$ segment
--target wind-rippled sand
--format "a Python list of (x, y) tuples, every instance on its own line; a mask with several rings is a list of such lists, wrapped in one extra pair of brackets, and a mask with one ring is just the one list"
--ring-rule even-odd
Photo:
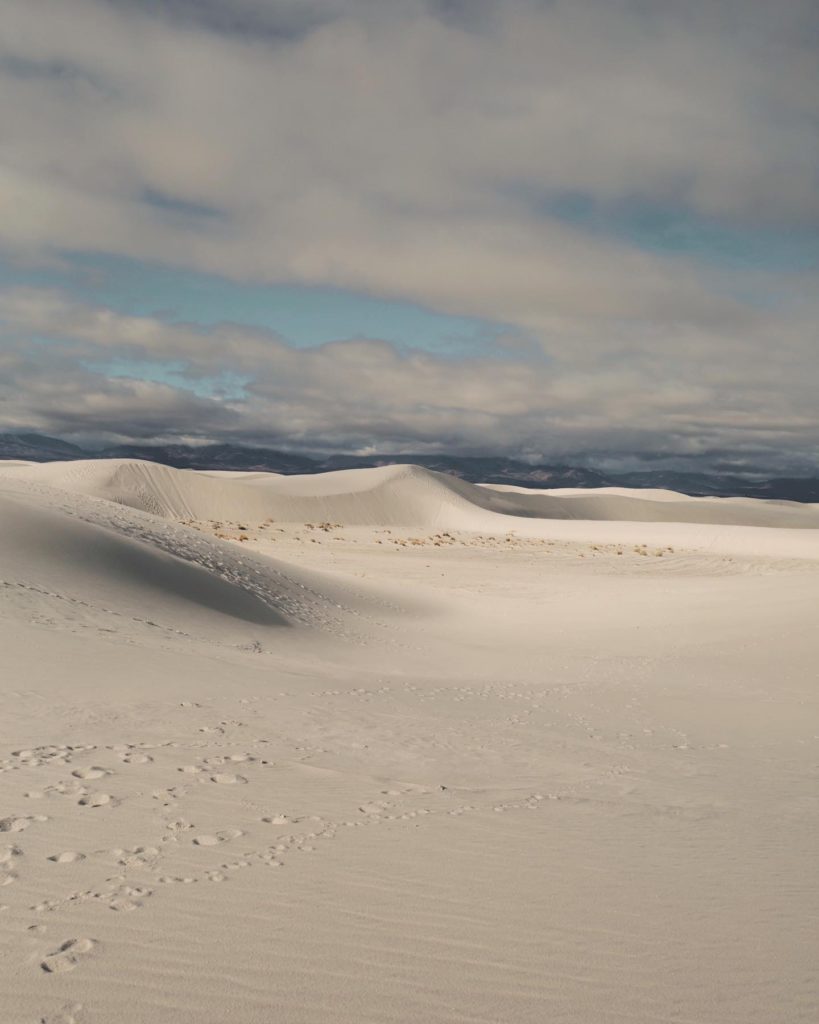
[(575, 1024), (787, 1024), (816, 1021), (819, 905), (817, 870), (819, 507), (792, 503), (688, 498), (666, 492), (528, 492), (471, 485), (409, 466), (298, 477), (177, 471), (138, 461), (0, 465), (0, 1021), (4, 1024), (241, 1024), (570, 1022)]

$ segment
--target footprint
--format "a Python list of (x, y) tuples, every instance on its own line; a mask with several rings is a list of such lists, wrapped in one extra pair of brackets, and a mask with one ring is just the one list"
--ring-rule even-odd
[(92, 780), (101, 778), (107, 775), (111, 774), (110, 770), (97, 766), (89, 766), (91, 767), (79, 768), (71, 773), (75, 778), (85, 780)]
[(220, 841), (218, 836), (205, 834), (196, 837), (193, 839), (193, 843), (198, 846), (207, 847), (218, 845)]
[(0, 820), (0, 833), (5, 832), (21, 832), (28, 828), (32, 823), (32, 819), (28, 817), (8, 817)]
[(264, 823), (278, 825), (283, 825), (288, 823), (290, 819), (284, 813), (271, 816), (265, 816), (260, 820)]
[(174, 833), (189, 830), (195, 826), (183, 819), (177, 819), (166, 824), (166, 829)]
[(156, 790), (151, 793), (153, 799), (164, 801), (168, 803), (178, 798), (183, 797), (187, 794), (187, 789), (183, 787), (171, 787), (171, 788)]
[(382, 801), (375, 801), (360, 805), (359, 810), (362, 813), (368, 815), (380, 815), (389, 808), (389, 804)]
[(153, 894), (153, 890), (145, 888), (125, 886), (111, 897), (108, 900), (109, 909), (116, 912), (129, 912), (138, 909), (143, 905), (142, 900), (149, 897)]
[(230, 840), (241, 837), (244, 833), (238, 829), (227, 829), (214, 834), (201, 834), (197, 836), (192, 840), (195, 845), (206, 847), (211, 847)]
[(228, 773), (218, 773), (211, 776), (211, 781), (220, 784), (244, 784), (248, 781), (244, 776)]
[(153, 758), (149, 755), (142, 753), (132, 753), (120, 753), (119, 757), (122, 762), (126, 764), (146, 764), (152, 762)]
[(73, 851), (65, 851), (58, 854), (51, 855), (47, 859), (52, 862), (59, 864), (64, 864), (75, 863), (84, 860), (86, 856), (82, 853)]
[(55, 794), (62, 796), (85, 795), (87, 791), (86, 787), (82, 786), (78, 780), (73, 779), (68, 781), (62, 781), (52, 786), (46, 787), (44, 793), (48, 796)]
[(97, 808), (113, 804), (113, 799), (110, 795), (103, 793), (95, 793), (82, 797), (78, 802), (80, 806)]
[(23, 851), (18, 846), (11, 845), (0, 848), (0, 866), (10, 865), (14, 859), (14, 858), (22, 856)]
[(124, 897), (113, 897), (109, 904), (110, 909), (116, 912), (128, 912), (138, 909), (142, 905), (138, 902)]
[(56, 951), (46, 956), (41, 963), (41, 969), (47, 973), (64, 973), (74, 969), (86, 955), (90, 953), (96, 944), (95, 940), (87, 938), (72, 938), (63, 943)]
[(120, 866), (131, 867), (143, 867), (152, 866), (160, 855), (160, 848), (152, 846), (139, 846), (129, 849), (114, 849), (109, 852), (117, 858), (117, 862)]

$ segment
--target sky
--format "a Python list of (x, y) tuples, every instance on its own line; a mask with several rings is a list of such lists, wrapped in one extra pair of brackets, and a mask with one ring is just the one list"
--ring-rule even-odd
[(84, 443), (233, 441), (310, 452), (444, 452), (635, 465), (761, 466), (800, 473), (819, 470), (819, 9), (812, 0), (338, 0), (4, 0), (0, 52), (0, 431), (45, 433)]

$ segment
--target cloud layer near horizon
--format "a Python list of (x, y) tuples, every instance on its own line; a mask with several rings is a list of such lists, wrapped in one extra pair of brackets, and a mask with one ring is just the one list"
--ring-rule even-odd
[[(691, 456), (730, 454), (775, 465), (785, 436), (789, 439), (789, 465), (811, 464), (815, 394), (811, 350), (802, 354), (802, 374), (793, 359), (800, 346), (794, 342), (787, 367), (774, 367), (764, 351), (778, 345), (782, 335), (761, 338), (750, 367), (743, 369), (743, 395), (736, 395), (736, 373), (730, 360), (713, 360), (710, 350), (715, 340), (681, 328), (675, 342), (686, 357), (643, 353), (605, 365), (569, 361), (561, 367), (525, 348), (453, 359), (415, 350), (401, 351), (381, 340), (353, 339), (297, 350), (271, 332), (227, 324), (208, 329), (119, 314), (73, 302), (60, 293), (22, 287), (0, 297), (0, 315), (12, 339), (0, 353), (0, 399), (13, 425), (73, 436), (149, 439), (158, 437), (221, 438), (250, 443), (279, 442), (308, 450), (356, 450), (501, 452), (536, 457), (592, 452), (605, 458), (644, 453)], [(748, 355), (747, 339), (735, 337), (732, 344), (735, 359)], [(155, 366), (171, 367), (160, 380), (144, 379)], [(776, 383), (788, 378), (787, 399)]]
[[(82, 250), (186, 268), (238, 281), (285, 282), (352, 289), (510, 326), (493, 350), (447, 358), (358, 337), (299, 351), (272, 333), (234, 324), (205, 330), (152, 317), (131, 318), (43, 287), (5, 290), (0, 419), (7, 428), (147, 438), (179, 435), (269, 440), (286, 435), (303, 447), (444, 447), (502, 452), (734, 452), (771, 461), (781, 453), (810, 462), (819, 440), (814, 388), (819, 372), (814, 291), (819, 247), (819, 11), (807, 0), (638, 4), (629, 0), (382, 1), (10, 0), (0, 49), (2, 138), (0, 245), (8, 260), (34, 267)], [(160, 362), (170, 366), (160, 380), (138, 370)]]

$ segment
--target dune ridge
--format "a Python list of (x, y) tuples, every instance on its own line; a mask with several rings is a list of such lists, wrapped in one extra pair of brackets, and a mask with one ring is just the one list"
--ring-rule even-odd
[(819, 506), (751, 499), (694, 498), (667, 492), (627, 492), (621, 489), (547, 491), (474, 484), (416, 466), (391, 466), (296, 476), (179, 470), (137, 460), (95, 460), (8, 467), (5, 472), (60, 488), (117, 502), (164, 518), (210, 520), (247, 518), (258, 521), (267, 518), (283, 522), (332, 521), (348, 526), (367, 525), (473, 529), (504, 531), (514, 527), (507, 521), (528, 519), (614, 522), (680, 523), (798, 529), (819, 529)]

